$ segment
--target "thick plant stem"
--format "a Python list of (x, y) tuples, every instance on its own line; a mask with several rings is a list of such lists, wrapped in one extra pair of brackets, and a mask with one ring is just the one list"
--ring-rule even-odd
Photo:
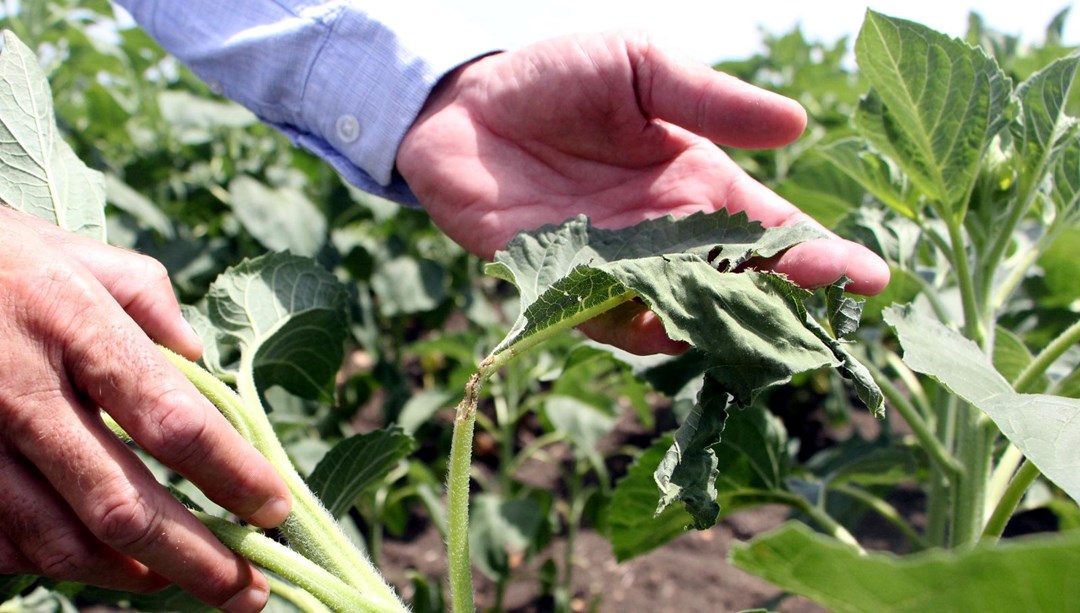
[(473, 439), (480, 389), (497, 371), (519, 355), (545, 341), (634, 298), (637, 294), (628, 290), (545, 328), (538, 330), (512, 341), (504, 340), (479, 366), (466, 385), (464, 397), (457, 407), (452, 437), (451, 450), (447, 481), (448, 497), (448, 526), (447, 530), (448, 578), (451, 595), (451, 610), (455, 613), (475, 612), (471, 571), (471, 560), (468, 541), (469, 497)]
[(985, 523), (987, 489), (991, 472), (993, 445), (996, 429), (990, 421), (976, 408), (965, 403), (960, 406), (958, 424), (957, 455), (965, 470), (954, 491), (953, 516), (951, 536), (953, 548), (973, 545), (981, 534)]
[(385, 601), (385, 610), (405, 610), (403, 606), (364, 553), (358, 550), (300, 476), (278, 439), (263, 409), (253, 377), (254, 367), (247, 353), (242, 354), (237, 383), (239, 394), (246, 406), (259, 408), (258, 415), (249, 414), (249, 423), (253, 436), (253, 443), (275, 467), (286, 483), (293, 497), (293, 510), (281, 528), (293, 548), (374, 599)]
[(1026, 458), (1008, 486), (987, 523), (982, 535), (984, 539), (993, 540), (1000, 538), (1009, 520), (1015, 511), (1029, 487), (1041, 473), (1037, 467)]
[(384, 603), (378, 600), (373, 601), (366, 596), (305, 557), (249, 528), (242, 527), (222, 519), (203, 513), (195, 512), (196, 516), (208, 527), (221, 542), (234, 551), (262, 567), (294, 583), (316, 597), (331, 610), (342, 613), (357, 612), (380, 613), (387, 610)]
[[(931, 544), (942, 547), (948, 547), (950, 539), (949, 527), (955, 484), (950, 486), (948, 476), (933, 463), (931, 467), (928, 501), (926, 535)], [(939, 393), (940, 402), (930, 405), (935, 408), (935, 437), (940, 441), (947, 452), (954, 457), (956, 447), (955, 442), (956, 398), (951, 396), (943, 396)]]
[(480, 387), (486, 378), (484, 364), (493, 360), (490, 356), (481, 364), (481, 368), (469, 379), (464, 397), (457, 407), (453, 431), (447, 482), (448, 494), (448, 524), (447, 539), (448, 561), (448, 577), (451, 599), (451, 612), (456, 613), (470, 613), (475, 611), (472, 580), (471, 559), (468, 540), (469, 498), (472, 445)]
[(166, 355), (225, 416), (249, 442), (269, 460), (288, 487), (293, 497), (293, 509), (281, 529), (295, 550), (363, 593), (365, 597), (380, 604), (380, 611), (406, 611), (405, 607), (364, 554), (357, 549), (306, 485), (278, 440), (262, 406), (251, 374), (253, 370), (249, 360), (242, 357), (236, 392), (197, 365), (165, 349)]

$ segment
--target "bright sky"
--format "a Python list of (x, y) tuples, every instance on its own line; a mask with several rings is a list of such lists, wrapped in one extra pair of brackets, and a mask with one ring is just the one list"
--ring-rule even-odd
[[(761, 31), (778, 34), (786, 33), (799, 23), (808, 39), (832, 42), (845, 35), (855, 36), (868, 6), (879, 12), (920, 22), (953, 36), (962, 36), (966, 31), (969, 11), (976, 10), (993, 29), (1020, 36), (1027, 42), (1041, 42), (1047, 25), (1058, 12), (1069, 5), (1068, 0), (889, 0), (879, 0), (871, 3), (842, 0), (825, 3), (802, 0), (574, 0), (546, 0), (523, 2), (511, 0), (442, 0), (463, 16), (496, 36), (496, 40), (509, 49), (551, 36), (579, 31), (594, 31), (625, 27), (651, 30), (668, 43), (704, 62), (746, 58), (761, 48)], [(1080, 44), (1080, 9), (1074, 9), (1066, 23), (1065, 40), (1071, 44)]]

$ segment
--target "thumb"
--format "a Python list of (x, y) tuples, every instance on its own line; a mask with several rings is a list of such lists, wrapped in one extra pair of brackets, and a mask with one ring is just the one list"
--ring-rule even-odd
[(677, 125), (721, 145), (743, 148), (771, 148), (785, 145), (800, 137), (806, 126), (807, 116), (802, 106), (794, 100), (749, 84), (733, 76), (717, 71), (706, 65), (671, 55), (644, 38), (628, 41), (628, 50), (633, 65), (643, 112), (649, 115)]

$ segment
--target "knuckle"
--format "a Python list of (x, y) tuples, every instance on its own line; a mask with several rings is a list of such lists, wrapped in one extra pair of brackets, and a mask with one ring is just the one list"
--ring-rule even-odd
[(165, 295), (172, 296), (172, 286), (168, 270), (160, 261), (148, 256), (133, 253), (131, 256), (136, 270), (133, 280), (138, 286), (135, 292), (137, 297)]
[(148, 502), (142, 494), (129, 488), (122, 488), (108, 496), (97, 507), (91, 529), (102, 541), (121, 551), (132, 553), (146, 550), (151, 547), (164, 536), (164, 517), (160, 510)]
[(90, 563), (89, 552), (82, 546), (82, 540), (69, 529), (62, 527), (56, 527), (39, 535), (32, 547), (28, 547), (25, 552), (30, 561), (42, 575), (56, 579), (77, 579), (83, 575), (86, 567)]
[(187, 463), (203, 454), (209, 428), (208, 415), (187, 399), (180, 390), (171, 390), (159, 395), (155, 401), (149, 415), (150, 422), (144, 434), (142, 442), (149, 452), (165, 462), (175, 465)]

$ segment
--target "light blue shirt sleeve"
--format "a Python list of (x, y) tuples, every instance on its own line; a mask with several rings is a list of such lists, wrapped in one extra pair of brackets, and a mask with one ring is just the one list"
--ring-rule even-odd
[(486, 37), (473, 31), (435, 1), (388, 0), (116, 0), (161, 46), (188, 66), (216, 92), (243, 104), (262, 120), (284, 132), (295, 143), (326, 159), (347, 181), (368, 192), (411, 206), (419, 203), (394, 168), (398, 146), (439, 78), (460, 64), (494, 50)]

